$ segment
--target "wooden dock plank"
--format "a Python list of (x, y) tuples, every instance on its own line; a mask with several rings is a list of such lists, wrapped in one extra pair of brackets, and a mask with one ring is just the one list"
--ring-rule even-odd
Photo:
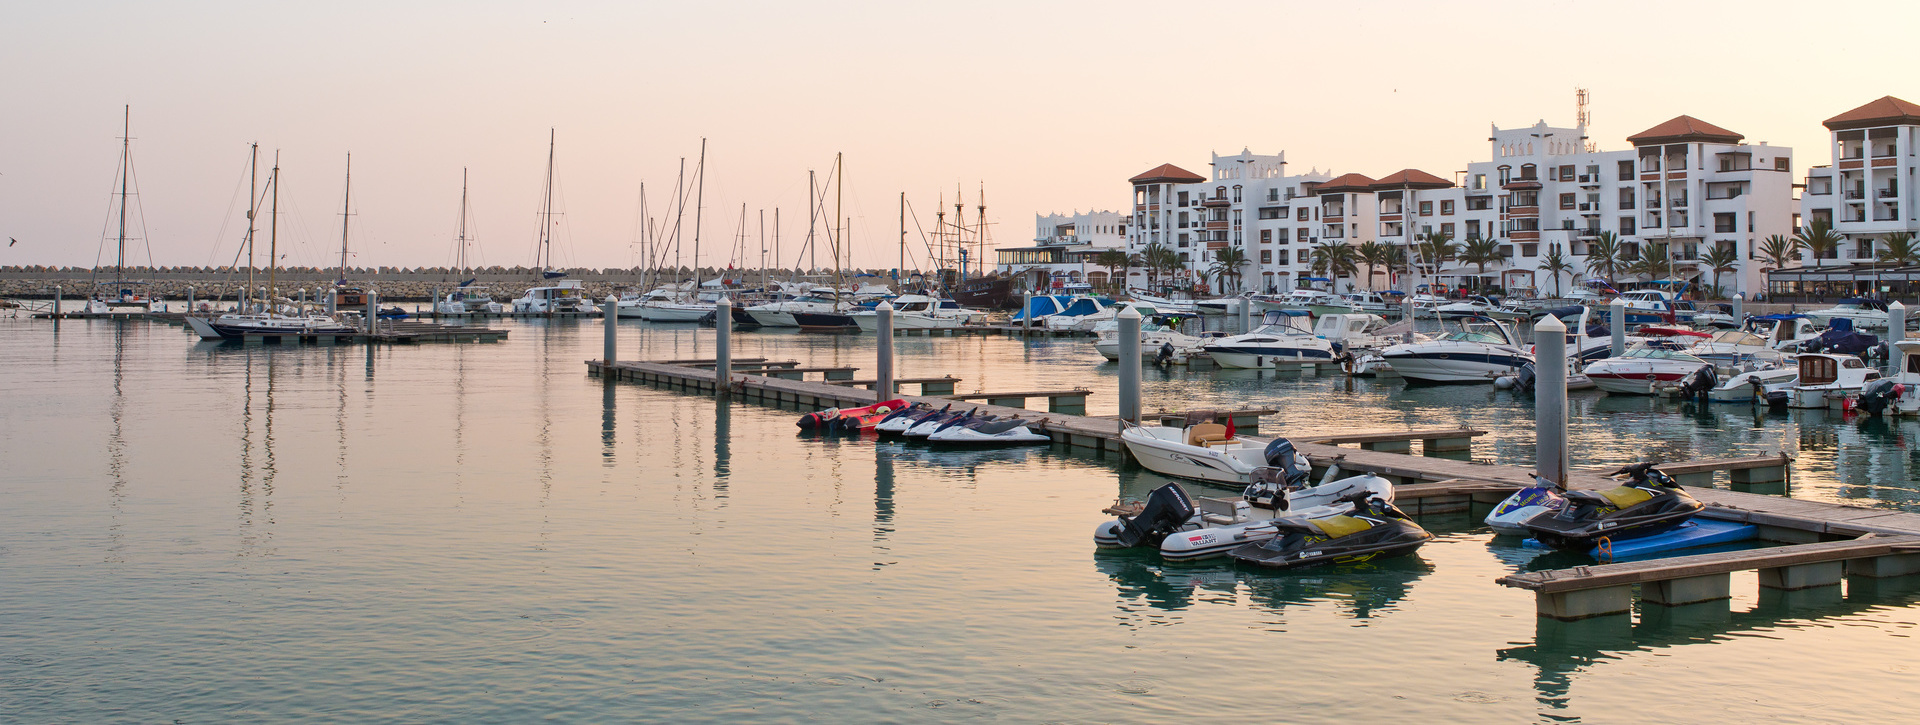
[(1473, 429), (1433, 429), (1423, 430), (1417, 429), (1405, 431), (1366, 432), (1343, 434), (1300, 436), (1294, 439), (1296, 443), (1303, 441), (1327, 445), (1332, 445), (1434, 439), (1478, 437), (1489, 431)]
[(1857, 539), (1694, 555), (1671, 558), (1598, 565), (1567, 570), (1516, 573), (1497, 579), (1500, 584), (1546, 594), (1677, 579), (1755, 569), (1781, 567), (1920, 552), (1920, 535), (1897, 536), (1877, 536)]

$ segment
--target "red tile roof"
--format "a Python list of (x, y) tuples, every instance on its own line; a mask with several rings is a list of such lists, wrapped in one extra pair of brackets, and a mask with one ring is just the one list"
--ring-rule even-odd
[(1832, 131), (1878, 126), (1920, 124), (1920, 106), (1891, 96), (1886, 96), (1826, 120), (1823, 124)]
[(1376, 189), (1433, 189), (1450, 188), (1454, 185), (1446, 180), (1426, 172), (1415, 169), (1404, 169), (1380, 179), (1371, 186)]
[(1627, 140), (1637, 146), (1681, 142), (1738, 143), (1743, 139), (1743, 135), (1686, 115), (1682, 115), (1640, 133), (1628, 137)]
[(1357, 191), (1362, 192), (1372, 191), (1374, 180), (1364, 175), (1356, 173), (1350, 173), (1336, 177), (1321, 184), (1315, 189), (1316, 193)]
[(1129, 179), (1129, 183), (1192, 183), (1203, 182), (1208, 179), (1170, 164), (1163, 164), (1148, 171), (1144, 172)]

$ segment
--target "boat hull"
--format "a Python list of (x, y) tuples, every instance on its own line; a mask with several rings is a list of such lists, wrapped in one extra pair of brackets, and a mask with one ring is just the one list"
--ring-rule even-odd
[(1483, 351), (1404, 352), (1390, 351), (1381, 356), (1396, 374), (1412, 382), (1446, 384), (1491, 383), (1500, 376), (1517, 374), (1521, 366), (1530, 361), (1523, 354), (1500, 351)]
[(1233, 449), (1223, 447), (1205, 448), (1166, 441), (1135, 427), (1123, 432), (1122, 440), (1132, 455), (1141, 465), (1158, 474), (1233, 486), (1245, 486), (1249, 481), (1249, 475), (1256, 466), (1246, 460), (1226, 452)]
[(708, 314), (714, 311), (714, 306), (671, 304), (646, 304), (639, 307), (639, 315), (641, 319), (652, 322), (679, 323), (696, 323)]

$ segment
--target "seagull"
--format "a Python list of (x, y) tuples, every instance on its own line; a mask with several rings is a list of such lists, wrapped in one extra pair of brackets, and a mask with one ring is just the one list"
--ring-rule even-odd
[(17, 239), (10, 237), (10, 241), (9, 248), (17, 244)]

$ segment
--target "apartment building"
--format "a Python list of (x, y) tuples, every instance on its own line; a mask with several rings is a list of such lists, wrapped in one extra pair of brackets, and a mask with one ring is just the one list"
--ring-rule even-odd
[[(1562, 291), (1584, 276), (1588, 245), (1606, 231), (1618, 235), (1628, 260), (1664, 243), (1672, 261), (1670, 277), (1711, 280), (1713, 273), (1698, 261), (1713, 246), (1729, 247), (1739, 260), (1719, 281), (1725, 290), (1751, 293), (1765, 285), (1757, 243), (1771, 234), (1791, 234), (1795, 225), (1791, 149), (1745, 142), (1740, 134), (1689, 116), (1680, 116), (1627, 138), (1631, 148), (1605, 152), (1593, 148), (1584, 127), (1552, 127), (1543, 122), (1516, 129), (1491, 128), (1488, 160), (1471, 162), (1451, 180), (1417, 169), (1404, 169), (1377, 179), (1356, 173), (1287, 175), (1283, 155), (1213, 156), (1210, 179), (1167, 164), (1134, 177), (1133, 224), (1125, 242), (1135, 253), (1158, 241), (1178, 251), (1188, 266), (1175, 281), (1203, 283), (1218, 250), (1239, 247), (1249, 261), (1241, 276), (1250, 289), (1284, 292), (1311, 278), (1311, 248), (1326, 241), (1356, 246), (1373, 241), (1405, 249), (1428, 233), (1444, 234), (1461, 243), (1486, 238), (1498, 240), (1501, 259), (1485, 266), (1454, 261), (1417, 269), (1415, 284), (1492, 286), (1554, 292), (1554, 277), (1540, 272), (1541, 259), (1556, 249), (1578, 269), (1558, 280)], [(1336, 288), (1398, 288), (1402, 282), (1363, 265), (1358, 278), (1337, 281)], [(1147, 273), (1135, 269), (1131, 282), (1144, 285)]]
[(1920, 107), (1889, 95), (1826, 120), (1824, 124), (1830, 133), (1831, 164), (1808, 169), (1801, 201), (1804, 222), (1827, 221), (1844, 241), (1815, 259), (1815, 250), (1802, 250), (1804, 265), (1830, 267), (1873, 263), (1885, 244), (1878, 241), (1890, 232), (1920, 233), (1920, 213), (1916, 213), (1915, 174), (1920, 162)]
[(1076, 212), (1069, 214), (1036, 214), (1034, 246), (996, 249), (996, 272), (1005, 275), (1022, 277), (1017, 289), (1045, 289), (1083, 282), (1099, 287), (1107, 284), (1110, 272), (1096, 262), (1095, 257), (1104, 251), (1125, 251), (1129, 217), (1115, 211)]

